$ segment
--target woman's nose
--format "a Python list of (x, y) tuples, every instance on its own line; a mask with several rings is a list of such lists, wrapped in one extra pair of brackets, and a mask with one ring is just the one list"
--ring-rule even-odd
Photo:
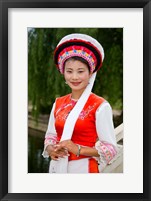
[(72, 79), (78, 79), (78, 77), (77, 73), (73, 73), (72, 75)]

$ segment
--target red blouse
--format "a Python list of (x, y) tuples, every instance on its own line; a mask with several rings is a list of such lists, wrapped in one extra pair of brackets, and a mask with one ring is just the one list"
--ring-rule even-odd
[[(98, 137), (96, 130), (95, 118), (95, 114), (98, 107), (105, 101), (103, 98), (91, 93), (90, 98), (89, 96), (88, 100), (80, 114), (75, 125), (75, 126), (71, 140), (75, 143), (78, 144), (85, 146), (94, 147)], [(55, 122), (55, 129), (56, 127), (58, 142), (61, 138), (61, 136), (63, 131), (64, 125), (68, 115), (77, 102), (71, 99), (71, 94), (67, 95), (56, 99), (56, 104), (54, 112)]]

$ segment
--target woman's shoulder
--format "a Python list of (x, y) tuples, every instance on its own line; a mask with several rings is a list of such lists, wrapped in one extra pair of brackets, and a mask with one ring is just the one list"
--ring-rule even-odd
[(105, 98), (104, 98), (93, 93), (92, 92), (90, 97), (91, 99), (92, 100), (96, 102), (102, 102), (100, 103), (106, 102)]
[(92, 101), (96, 104), (97, 110), (97, 112), (104, 110), (105, 111), (111, 111), (112, 109), (110, 103), (104, 98), (95, 94), (91, 94), (91, 101)]

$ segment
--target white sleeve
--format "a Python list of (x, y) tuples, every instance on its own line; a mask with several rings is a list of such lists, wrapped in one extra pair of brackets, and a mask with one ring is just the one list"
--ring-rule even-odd
[(108, 102), (104, 102), (104, 103), (100, 105), (96, 112), (96, 128), (99, 140), (96, 142), (95, 147), (98, 151), (98, 154), (101, 156), (98, 158), (101, 168), (102, 171), (106, 165), (110, 162), (117, 153), (117, 148), (116, 150), (117, 145), (116, 140), (114, 129), (113, 120), (112, 110), (110, 105)]
[(57, 135), (55, 127), (55, 121), (54, 114), (55, 104), (54, 102), (50, 115), (48, 125), (47, 132), (46, 130), (44, 145), (44, 149), (42, 154), (44, 158), (49, 157), (47, 150), (46, 152), (46, 147), (51, 144), (52, 145), (56, 144), (57, 139)]

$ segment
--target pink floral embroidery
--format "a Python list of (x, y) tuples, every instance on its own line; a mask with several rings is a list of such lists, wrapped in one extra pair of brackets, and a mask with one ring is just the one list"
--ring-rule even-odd
[(47, 135), (45, 138), (44, 144), (46, 145), (50, 144), (54, 145), (52, 144), (56, 144), (57, 140), (57, 136)]
[[(69, 114), (75, 105), (76, 103), (77, 102), (72, 100), (70, 104), (63, 104), (56, 112), (56, 119), (61, 120), (66, 120)], [(90, 115), (90, 113), (94, 108), (96, 104), (95, 102), (93, 105), (87, 106), (89, 107), (85, 110), (83, 109), (80, 114), (79, 117), (79, 119), (83, 120)], [(64, 113), (59, 114), (63, 109), (64, 111)]]
[(105, 142), (100, 142), (100, 145), (101, 153), (104, 155), (107, 162), (108, 163), (111, 161), (116, 154), (117, 152), (113, 146), (113, 145), (110, 144)]
[(69, 104), (64, 104), (56, 111), (56, 115), (62, 110), (68, 107), (74, 105), (71, 103)]
[(90, 105), (86, 110), (82, 110), (79, 116), (79, 119), (84, 120), (94, 108), (96, 104), (95, 102), (92, 106)]

